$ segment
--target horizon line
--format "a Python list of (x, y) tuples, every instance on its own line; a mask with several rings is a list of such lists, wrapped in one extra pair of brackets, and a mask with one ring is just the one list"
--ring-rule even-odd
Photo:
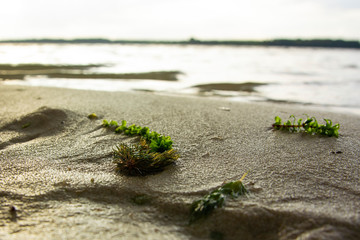
[(66, 41), (83, 40), (104, 40), (112, 42), (113, 41), (137, 41), (160, 42), (181, 42), (194, 40), (201, 41), (217, 41), (221, 42), (232, 41), (245, 42), (249, 41), (256, 42), (260, 42), (278, 40), (302, 40), (306, 41), (313, 40), (321, 40), (344, 41), (356, 41), (360, 42), (360, 39), (355, 39), (335, 37), (285, 37), (265, 38), (261, 39), (253, 38), (225, 38), (221, 39), (215, 38), (210, 38), (202, 39), (204, 38), (191, 37), (183, 39), (171, 39), (139, 38), (116, 38), (98, 37), (94, 36), (92, 37), (74, 37), (70, 38), (64, 37), (36, 37), (14, 38), (10, 38), (6, 39), (4, 38), (0, 38), (0, 42), (9, 41), (28, 41), (51, 40), (62, 40)]
[(75, 38), (71, 39), (51, 38), (34, 38), (31, 39), (0, 40), (0, 43), (11, 43), (15, 44), (18, 43), (41, 44), (145, 44), (183, 45), (195, 45), (218, 46), (253, 46), (276, 47), (308, 47), (331, 48), (345, 48), (360, 49), (360, 41), (355, 41), (339, 39), (300, 39), (302, 38), (294, 39), (288, 39), (284, 38), (280, 39), (264, 40), (201, 40), (193, 38), (186, 40), (120, 40), (122, 39), (114, 40), (103, 38)]

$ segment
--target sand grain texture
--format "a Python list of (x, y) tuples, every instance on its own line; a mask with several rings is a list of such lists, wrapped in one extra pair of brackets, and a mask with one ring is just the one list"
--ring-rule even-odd
[[(288, 105), (236, 103), (215, 99), (160, 96), (149, 93), (116, 93), (8, 86), (0, 85), (0, 169), (0, 239), (360, 239), (360, 199), (359, 170), (360, 142), (359, 117), (332, 113), (318, 112)], [(113, 147), (120, 142), (130, 143), (137, 140), (123, 135), (117, 135), (100, 127), (103, 118), (117, 120), (148, 127), (162, 134), (171, 136), (181, 157), (174, 166), (170, 166), (164, 172), (144, 177), (129, 177), (117, 174), (111, 156)], [(238, 180), (247, 170), (251, 170), (243, 183), (251, 193), (250, 197), (229, 200), (224, 208), (218, 209), (205, 220), (188, 225), (190, 204), (226, 181)], [(276, 115), (286, 119), (291, 113), (300, 117), (304, 112), (319, 118), (329, 118), (341, 124), (340, 137), (334, 138), (285, 133), (269, 129)], [(101, 117), (97, 120), (88, 120), (87, 115), (94, 112)]]

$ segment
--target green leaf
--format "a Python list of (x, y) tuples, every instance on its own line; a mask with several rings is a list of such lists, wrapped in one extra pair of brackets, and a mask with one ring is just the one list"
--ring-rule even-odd
[(314, 120), (312, 118), (308, 118), (306, 122), (303, 124), (308, 124), (312, 122)]
[(149, 133), (149, 128), (147, 127), (143, 127), (140, 131), (140, 135), (144, 137)]
[(118, 127), (118, 125), (117, 121), (113, 120), (111, 120), (109, 124), (110, 127)]
[(281, 119), (279, 116), (276, 116), (275, 119), (275, 124), (277, 124), (281, 125), (282, 120)]
[(115, 129), (115, 133), (121, 133), (122, 131), (121, 127), (122, 126), (118, 127)]
[(94, 113), (92, 113), (88, 115), (88, 117), (91, 121), (92, 120), (98, 119), (98, 116)]
[(102, 122), (102, 126), (105, 127), (109, 127), (110, 124), (109, 123), (105, 118)]
[(326, 127), (329, 128), (332, 126), (332, 121), (329, 119), (324, 119), (324, 120), (326, 123)]
[(290, 115), (289, 119), (290, 118), (294, 118), (293, 119), (292, 125), (295, 125), (296, 119), (294, 115)]
[(297, 123), (297, 125), (301, 126), (302, 124), (302, 119), (300, 118)]
[(247, 189), (243, 186), (242, 180), (246, 175), (245, 173), (241, 180), (227, 183), (217, 189), (206, 195), (201, 199), (193, 202), (190, 208), (190, 224), (198, 220), (207, 216), (214, 210), (223, 206), (225, 202), (228, 197), (235, 198), (239, 196), (248, 194)]

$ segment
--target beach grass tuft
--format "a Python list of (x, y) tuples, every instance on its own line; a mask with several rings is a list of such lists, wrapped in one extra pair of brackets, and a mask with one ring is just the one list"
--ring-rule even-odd
[(156, 173), (164, 170), (164, 168), (172, 164), (177, 160), (179, 156), (174, 149), (167, 150), (162, 152), (153, 152), (149, 146), (143, 138), (139, 144), (130, 144), (132, 145), (122, 144), (118, 145), (114, 150), (114, 161), (117, 165), (117, 172), (132, 176), (141, 175), (146, 175)]
[(162, 171), (167, 166), (172, 164), (179, 158), (179, 154), (172, 147), (173, 142), (170, 136), (164, 136), (154, 131), (150, 131), (148, 127), (143, 127), (133, 124), (128, 127), (126, 121), (123, 119), (120, 126), (117, 121), (104, 119), (101, 126), (112, 130), (118, 134), (122, 133), (129, 136), (140, 136), (140, 140), (139, 143), (129, 145), (122, 143), (115, 147), (113, 154), (115, 161), (114, 161), (117, 165), (117, 171), (124, 174), (133, 176), (136, 175), (144, 175), (151, 174)]

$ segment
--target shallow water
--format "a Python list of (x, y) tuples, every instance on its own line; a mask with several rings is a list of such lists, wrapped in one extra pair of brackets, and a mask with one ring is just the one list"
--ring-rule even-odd
[(234, 83), (238, 84), (251, 83), (264, 83), (254, 87), (252, 91), (241, 91), (241, 86), (234, 89), (235, 91), (212, 89), (201, 91), (201, 96), (218, 96), (237, 101), (264, 101), (287, 102), (315, 105), (324, 109), (355, 113), (360, 115), (360, 51), (353, 49), (290, 48), (266, 47), (197, 46), (157, 45), (138, 45), (102, 44), (96, 45), (82, 44), (0, 44), (0, 63), (11, 64), (33, 63), (62, 65), (81, 64), (99, 64), (104, 66), (91, 68), (88, 72), (95, 73), (132, 73), (162, 71), (181, 71), (177, 81), (142, 80), (84, 79), (49, 78), (45, 76), (29, 76), (24, 80), (17, 80), (7, 81), (8, 84), (14, 84), (38, 86), (46, 86), (109, 91), (125, 91), (142, 90), (159, 92), (171, 94), (199, 94), (199, 89), (193, 86), (214, 83)]

